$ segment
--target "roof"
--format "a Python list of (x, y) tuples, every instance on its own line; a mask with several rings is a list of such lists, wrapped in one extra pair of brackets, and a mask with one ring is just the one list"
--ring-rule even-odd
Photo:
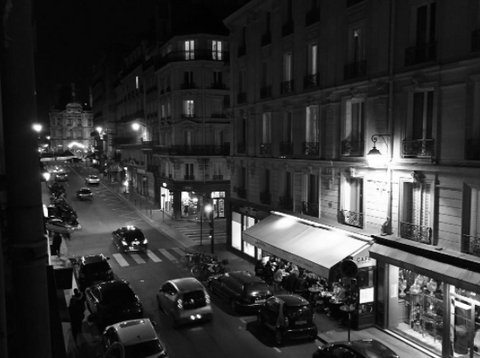
[(144, 318), (142, 319), (137, 319), (120, 322), (112, 325), (116, 330), (120, 340), (122, 344), (127, 345), (125, 346), (136, 344), (142, 342), (154, 340), (158, 339), (158, 337), (153, 326), (149, 318)]
[(170, 282), (176, 286), (179, 291), (184, 292), (201, 289), (205, 289), (205, 288), (196, 278), (192, 277), (183, 277), (185, 278), (181, 278), (170, 280)]

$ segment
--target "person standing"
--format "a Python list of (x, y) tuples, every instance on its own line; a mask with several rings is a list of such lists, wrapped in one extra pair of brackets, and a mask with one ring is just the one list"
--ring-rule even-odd
[(69, 307), (68, 306), (70, 317), (72, 334), (75, 341), (78, 333), (82, 332), (82, 324), (84, 317), (85, 312), (85, 308), (84, 295), (75, 287), (74, 293), (70, 300)]
[(281, 291), (282, 287), (282, 283), (284, 272), (284, 266), (283, 264), (279, 264), (278, 268), (273, 275), (274, 287), (275, 292), (277, 292)]
[(52, 250), (51, 255), (55, 255), (58, 257), (60, 257), (60, 251), (62, 240), (62, 239), (61, 235), (57, 232), (55, 232), (53, 237), (52, 244)]

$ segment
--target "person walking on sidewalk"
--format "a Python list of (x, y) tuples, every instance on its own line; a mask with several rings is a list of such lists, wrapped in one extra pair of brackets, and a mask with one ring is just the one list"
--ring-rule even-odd
[(60, 251), (62, 240), (62, 238), (60, 234), (56, 232), (55, 232), (53, 237), (52, 244), (52, 250), (51, 255), (55, 255), (58, 257), (60, 257)]
[(74, 295), (71, 297), (68, 309), (69, 310), (71, 325), (72, 335), (76, 343), (76, 338), (78, 334), (82, 332), (82, 324), (84, 317), (85, 312), (85, 308), (84, 295), (76, 287), (74, 290)]

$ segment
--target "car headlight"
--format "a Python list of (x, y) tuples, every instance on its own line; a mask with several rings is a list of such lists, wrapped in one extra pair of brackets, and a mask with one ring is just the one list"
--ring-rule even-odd
[(147, 244), (148, 242), (147, 238), (145, 238), (142, 243), (143, 244)]
[(123, 246), (128, 246), (128, 245), (123, 239), (121, 242)]

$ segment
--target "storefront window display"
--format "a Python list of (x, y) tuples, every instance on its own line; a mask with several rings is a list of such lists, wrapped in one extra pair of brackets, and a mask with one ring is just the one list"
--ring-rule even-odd
[(442, 350), (442, 344), (444, 321), (444, 283), (434, 279), (409, 270), (390, 265), (390, 275), (388, 328), (410, 340), (440, 355)]
[(232, 212), (232, 247), (246, 254), (251, 257), (258, 258), (262, 257), (262, 250), (252, 245), (247, 242), (243, 241), (242, 236), (242, 232), (251, 226), (255, 225), (256, 221), (253, 217), (246, 216), (236, 212)]

